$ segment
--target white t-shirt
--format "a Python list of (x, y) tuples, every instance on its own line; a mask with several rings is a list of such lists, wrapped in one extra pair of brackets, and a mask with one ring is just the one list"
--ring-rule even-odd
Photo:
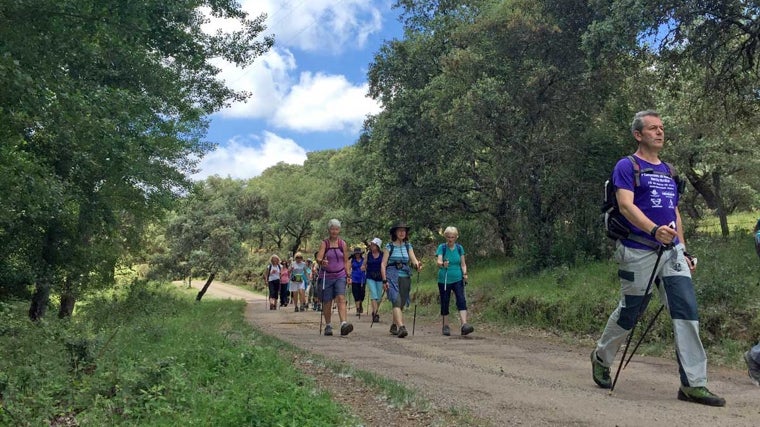
[(280, 280), (280, 266), (278, 265), (275, 266), (270, 264), (268, 268), (269, 273), (268, 276), (268, 281), (273, 281)]

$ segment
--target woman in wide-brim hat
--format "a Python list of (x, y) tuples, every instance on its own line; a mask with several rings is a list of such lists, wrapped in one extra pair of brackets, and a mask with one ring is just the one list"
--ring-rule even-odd
[(366, 278), (364, 265), (365, 259), (363, 256), (364, 252), (360, 247), (357, 247), (353, 250), (351, 262), (351, 289), (354, 300), (355, 301), (356, 315), (359, 316), (363, 313), (363, 301), (365, 297)]
[(393, 305), (393, 322), (390, 329), (390, 333), (401, 338), (407, 337), (408, 333), (403, 321), (403, 307), (410, 305), (412, 266), (421, 272), (422, 266), (415, 255), (412, 246), (408, 241), (409, 226), (402, 222), (398, 222), (389, 229), (391, 240), (384, 249), (381, 270), (383, 287)]

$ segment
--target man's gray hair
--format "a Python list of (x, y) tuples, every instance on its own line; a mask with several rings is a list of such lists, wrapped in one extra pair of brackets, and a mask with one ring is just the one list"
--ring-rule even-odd
[(642, 132), (644, 124), (643, 123), (643, 118), (649, 116), (660, 117), (659, 113), (654, 110), (645, 110), (636, 113), (634, 117), (633, 121), (631, 125), (631, 130), (632, 134), (637, 131)]
[(341, 228), (341, 222), (337, 219), (332, 219), (328, 221), (328, 230), (333, 227)]

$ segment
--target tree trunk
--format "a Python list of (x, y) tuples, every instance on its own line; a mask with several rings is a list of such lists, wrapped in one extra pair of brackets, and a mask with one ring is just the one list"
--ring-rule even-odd
[(716, 212), (719, 218), (721, 228), (722, 236), (727, 238), (729, 235), (729, 230), (724, 202), (722, 198), (721, 191), (720, 173), (716, 171), (712, 173), (712, 177), (713, 187), (715, 194), (717, 205)]
[(32, 296), (29, 312), (29, 317), (32, 321), (36, 321), (42, 318), (46, 312), (50, 294), (50, 278), (46, 276), (37, 280), (35, 286), (35, 290)]
[(208, 278), (205, 284), (201, 290), (199, 292), (196, 297), (196, 301), (200, 301), (207, 290), (210, 286), (215, 277), (216, 273), (217, 272), (212, 272)]
[(58, 315), (59, 318), (71, 317), (73, 313), (74, 305), (75, 307), (76, 298), (73, 292), (73, 287), (72, 280), (68, 276), (64, 282), (63, 289), (61, 293), (61, 298), (59, 310)]
[(72, 293), (65, 293), (61, 295), (61, 299), (58, 317), (61, 318), (71, 317), (73, 313), (73, 310), (75, 306), (76, 298)]
[(36, 321), (40, 319), (45, 315), (49, 301), (51, 286), (54, 274), (54, 266), (56, 262), (56, 242), (59, 229), (59, 223), (53, 222), (47, 229), (42, 249), (42, 254), (40, 262), (42, 266), (35, 281), (35, 290), (32, 296), (30, 307), (28, 315), (32, 321)]
[(690, 169), (686, 169), (685, 173), (689, 181), (695, 189), (703, 198), (709, 209), (718, 209), (718, 198), (705, 177), (700, 177), (697, 173)]

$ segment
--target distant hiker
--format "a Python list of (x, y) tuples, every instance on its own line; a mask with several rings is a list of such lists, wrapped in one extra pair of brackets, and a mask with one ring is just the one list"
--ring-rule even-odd
[(363, 256), (364, 252), (361, 248), (357, 247), (353, 251), (351, 261), (351, 284), (351, 289), (356, 308), (356, 314), (359, 315), (363, 312), (363, 302), (365, 295), (365, 288), (366, 284), (365, 277), (366, 277), (364, 264), (365, 260)]
[(760, 258), (760, 218), (759, 218), (753, 230), (755, 242), (755, 248), (758, 255)]
[(270, 310), (277, 310), (277, 301), (280, 290), (280, 258), (276, 255), (272, 255), (270, 258), (270, 262), (266, 269), (264, 276), (268, 284)]
[[(632, 158), (624, 157), (617, 162), (612, 177), (619, 209), (633, 236), (617, 241), (615, 257), (619, 265), (618, 273), (622, 290), (618, 306), (610, 316), (604, 331), (591, 355), (593, 381), (602, 388), (611, 388), (610, 369), (616, 354), (652, 296), (644, 294), (655, 266), (655, 274), (661, 283), (658, 287), (662, 301), (666, 304), (671, 316), (681, 384), (677, 394), (678, 399), (713, 406), (724, 406), (726, 400), (707, 390), (707, 358), (700, 339), (697, 303), (691, 276), (696, 264), (685, 250), (682, 221), (678, 208), (679, 196), (674, 171), (658, 157), (664, 145), (664, 127), (658, 114), (653, 111), (642, 111), (635, 115), (631, 128), (638, 147)], [(670, 247), (661, 252), (663, 244)]]
[(280, 307), (287, 307), (289, 302), (289, 289), (290, 275), (289, 264), (287, 260), (282, 260), (281, 264), (280, 275)]
[(297, 252), (294, 257), (295, 259), (291, 266), (290, 277), (290, 283), (289, 290), (292, 295), (295, 308), (295, 312), (304, 311), (306, 310), (305, 288), (307, 264), (304, 261), (301, 253)]
[(310, 258), (306, 260), (305, 281), (305, 292), (307, 309), (311, 299), (312, 291), (313, 291), (312, 287), (313, 277), (314, 272), (313, 269), (313, 260)]
[(443, 231), (446, 242), (439, 245), (436, 251), (438, 270), (438, 286), (440, 298), (442, 322), (442, 335), (450, 336), (450, 329), (448, 320), (451, 291), (455, 294), (456, 305), (460, 315), (461, 325), (461, 335), (467, 335), (475, 330), (467, 322), (467, 308), (465, 296), (465, 286), (468, 276), (464, 248), (456, 242), (459, 236), (458, 229), (450, 225)]
[[(318, 263), (314, 262), (312, 265), (311, 281), (312, 283), (310, 295), (311, 295), (312, 307), (314, 311), (322, 311), (321, 299), (322, 285), (322, 280), (320, 279), (320, 275), (321, 269)], [(318, 252), (314, 252), (314, 258), (317, 259)]]
[(408, 241), (409, 227), (402, 221), (392, 226), (389, 231), (391, 242), (387, 244), (384, 250), (381, 270), (383, 286), (393, 307), (393, 322), (390, 328), (390, 333), (401, 338), (407, 337), (408, 333), (403, 321), (403, 306), (410, 306), (410, 298), (412, 273), (411, 265), (421, 272), (422, 266), (415, 256), (412, 245)]
[(366, 276), (366, 284), (369, 289), (372, 311), (372, 322), (379, 322), (379, 306), (382, 295), (382, 278), (381, 269), (383, 254), (381, 248), (382, 240), (376, 237), (370, 241), (370, 248), (364, 265)]
[(353, 329), (353, 325), (347, 322), (346, 298), (345, 294), (347, 283), (350, 279), (351, 265), (349, 254), (346, 248), (346, 243), (339, 236), (342, 224), (336, 219), (331, 219), (328, 223), (329, 237), (322, 241), (317, 255), (317, 263), (321, 266), (320, 281), (317, 285), (321, 286), (322, 310), (326, 325), (324, 335), (329, 336), (333, 335), (331, 320), (333, 299), (337, 300), (338, 314), (341, 322), (340, 331), (341, 336), (348, 335)]

